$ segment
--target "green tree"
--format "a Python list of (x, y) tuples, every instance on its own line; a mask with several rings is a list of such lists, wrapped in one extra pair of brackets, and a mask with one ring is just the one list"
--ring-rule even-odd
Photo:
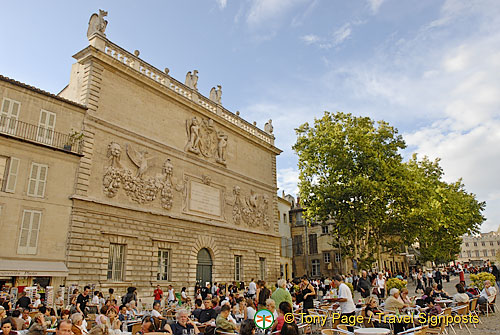
[(443, 172), (438, 160), (431, 161), (425, 157), (420, 162), (415, 155), (405, 164), (399, 151), (407, 147), (397, 130), (384, 121), (375, 122), (368, 117), (356, 117), (350, 114), (325, 112), (323, 117), (315, 120), (313, 127), (306, 123), (296, 129), (297, 141), (293, 148), (299, 156), (299, 186), (301, 199), (306, 209), (305, 215), (308, 220), (325, 223), (333, 219), (332, 246), (341, 246), (343, 254), (356, 259), (360, 267), (369, 267), (379, 256), (383, 249), (399, 254), (402, 246), (417, 243), (422, 261), (446, 262), (455, 258), (460, 246), (460, 238), (463, 234), (477, 232), (484, 219), (481, 213), (486, 203), (477, 201), (475, 195), (466, 192), (461, 180), (454, 183), (447, 183), (442, 180)]
[(350, 114), (325, 112), (323, 118), (315, 120), (313, 127), (306, 123), (295, 130), (298, 136), (297, 142), (293, 147), (299, 157), (299, 182), (300, 196), (307, 209), (305, 214), (309, 219), (324, 222), (332, 218), (334, 219), (334, 235), (341, 239), (344, 253), (356, 259), (361, 267), (368, 266), (375, 261), (380, 248), (381, 239), (386, 236), (386, 227), (392, 225), (394, 215), (390, 205), (394, 203), (394, 193), (402, 182), (403, 175), (402, 160), (399, 150), (405, 148), (405, 144), (401, 136), (397, 134), (397, 130), (381, 120), (377, 123), (366, 117), (356, 117)]

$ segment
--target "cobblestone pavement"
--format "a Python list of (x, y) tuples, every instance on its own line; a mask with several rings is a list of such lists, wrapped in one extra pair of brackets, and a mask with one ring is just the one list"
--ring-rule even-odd
[[(484, 316), (480, 316), (481, 323), (477, 324), (477, 328), (473, 328), (471, 324), (469, 328), (472, 335), (473, 334), (489, 335), (491, 334), (500, 335), (500, 313), (497, 308), (495, 313), (490, 313), (488, 317)], [(459, 281), (458, 276), (452, 276), (449, 283), (445, 281), (443, 283), (443, 287), (446, 292), (450, 295), (454, 295), (456, 292), (455, 286)], [(461, 330), (457, 324), (454, 328), (457, 335), (468, 335), (469, 333), (464, 326)], [(415, 285), (410, 281), (408, 285), (408, 288), (411, 296), (415, 295)], [(497, 307), (500, 307), (500, 297), (497, 292)], [(355, 302), (361, 297), (357, 291), (355, 294)], [(466, 282), (470, 283), (468, 275), (466, 275)], [(451, 335), (455, 334), (450, 328), (449, 333)], [(496, 287), (498, 293), (499, 290), (498, 287)]]

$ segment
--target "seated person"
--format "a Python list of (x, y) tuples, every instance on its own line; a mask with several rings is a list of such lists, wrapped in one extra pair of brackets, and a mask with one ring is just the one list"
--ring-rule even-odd
[(118, 315), (119, 321), (123, 322), (128, 320), (129, 318), (127, 307), (125, 305), (121, 305), (123, 306), (120, 306), (120, 311)]
[(242, 322), (240, 329), (240, 335), (255, 335), (256, 327), (255, 322), (252, 320), (247, 319)]
[(435, 302), (433, 298), (431, 297), (427, 297), (425, 300), (425, 302), (427, 306), (427, 314), (430, 315), (437, 315), (441, 314), (442, 310), (442, 308), (438, 305), (440, 304), (435, 304)]
[(221, 307), (221, 309), (220, 313), (217, 317), (216, 322), (216, 329), (219, 331), (234, 333), (238, 328), (236, 324), (228, 320), (228, 317), (231, 309), (229, 305), (226, 304)]
[(454, 304), (464, 303), (468, 303), (470, 299), (469, 300), (469, 296), (466, 293), (465, 289), (462, 284), (456, 284), (456, 288), (457, 292), (453, 297), (453, 300)]
[(399, 300), (405, 304), (410, 306), (414, 305), (412, 302), (410, 297), (409, 296), (409, 292), (407, 288), (402, 288), (400, 294)]
[(285, 322), (284, 316), (287, 314), (292, 313), (292, 306), (286, 301), (282, 301), (279, 306), (278, 311), (278, 317), (275, 321), (272, 329), (280, 332)]
[(164, 330), (170, 335), (184, 335), (193, 333), (195, 334), (199, 334), (199, 330), (193, 321), (189, 317), (189, 312), (185, 309), (180, 309), (176, 314), (176, 322), (172, 324), (165, 324)]
[(162, 317), (161, 310), (161, 303), (157, 301), (158, 302), (154, 302), (153, 307), (152, 313), (151, 315), (155, 318), (159, 320), (164, 320), (167, 318), (163, 316)]
[[(154, 319), (151, 317), (145, 317), (143, 320), (141, 328), (141, 330), (136, 333), (140, 335), (152, 332), (155, 332), (156, 330)], [(135, 335), (137, 334), (133, 334), (131, 335)]]
[(398, 289), (393, 287), (390, 291), (390, 295), (385, 301), (384, 310), (390, 312), (399, 313), (400, 310), (406, 307), (408, 307), (408, 305), (399, 300), (400, 293)]
[(279, 333), (282, 335), (297, 335), (299, 334), (298, 325), (297, 327), (296, 323), (285, 323), (282, 328), (281, 332)]
[(495, 287), (492, 286), (490, 281), (488, 280), (487, 279), (484, 283), (484, 288), (481, 292), (478, 301), (477, 301), (479, 305), (483, 305), (487, 303), (492, 303), (494, 300), (496, 296), (496, 291)]
[(195, 308), (192, 312), (192, 314), (196, 320), (199, 320), (200, 316), (200, 312), (201, 313), (203, 309), (202, 308), (203, 301), (200, 299), (195, 299)]
[(436, 288), (433, 292), (433, 296), (434, 298), (439, 297), (442, 299), (449, 299), (451, 298), (445, 290), (444, 292), (442, 285), (440, 284), (435, 284)]
[(32, 324), (29, 328), (28, 333), (28, 335), (45, 335), (47, 327), (46, 326), (44, 315), (42, 313), (38, 313), (33, 317), (33, 321)]
[(198, 321), (203, 324), (207, 324), (212, 322), (215, 321), (215, 320), (217, 316), (217, 312), (211, 307), (213, 307), (211, 298), (208, 298), (208, 294), (204, 301), (204, 303), (205, 309), (201, 311), (200, 315), (199, 316)]
[(17, 335), (17, 332), (12, 330), (16, 328), (16, 326), (14, 322), (11, 318), (6, 318), (2, 320), (1, 324), (1, 328), (0, 335)]

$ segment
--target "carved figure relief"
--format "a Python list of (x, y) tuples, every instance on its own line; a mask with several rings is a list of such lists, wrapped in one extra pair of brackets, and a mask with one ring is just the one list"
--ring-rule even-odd
[(99, 14), (93, 13), (90, 18), (88, 27), (87, 36), (88, 38), (94, 34), (94, 33), (98, 33), (104, 35), (102, 36), (106, 36), (105, 34), (105, 30), (108, 22), (103, 18), (107, 16), (108, 12), (103, 10), (99, 9)]
[(226, 155), (228, 136), (221, 131), (216, 131), (213, 119), (202, 119), (201, 121), (195, 117), (194, 117), (186, 121), (186, 129), (188, 140), (185, 147), (186, 151), (209, 158), (214, 158), (216, 162), (221, 164), (226, 165)]
[(108, 146), (107, 156), (109, 160), (109, 165), (106, 169), (103, 178), (103, 190), (105, 195), (110, 198), (114, 198), (122, 186), (128, 197), (133, 201), (142, 204), (154, 201), (159, 193), (161, 206), (165, 209), (170, 210), (173, 204), (173, 190), (182, 191), (183, 185), (175, 185), (173, 174), (173, 166), (168, 158), (163, 164), (162, 173), (156, 176), (147, 176), (146, 173), (150, 166), (149, 162), (156, 157), (147, 157), (147, 151), (135, 150), (131, 145), (127, 144), (126, 149), (127, 155), (132, 162), (137, 168), (136, 173), (124, 167), (120, 164), (121, 151), (121, 146), (115, 142), (111, 142)]
[(269, 200), (268, 195), (256, 194), (252, 189), (249, 196), (245, 197), (241, 196), (241, 190), (239, 186), (235, 186), (233, 189), (234, 200), (232, 213), (233, 215), (233, 222), (238, 225), (244, 223), (250, 227), (256, 227), (261, 225), (265, 228), (270, 228), (270, 223), (268, 210)]
[(197, 72), (198, 74), (198, 70), (194, 70), (192, 74), (190, 70), (186, 75), (185, 84), (185, 85), (192, 89), (193, 89), (197, 91), (198, 90), (197, 86), (198, 78)]

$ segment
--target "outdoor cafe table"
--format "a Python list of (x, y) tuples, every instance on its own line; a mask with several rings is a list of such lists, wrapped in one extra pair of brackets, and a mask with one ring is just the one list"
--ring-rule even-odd
[(355, 329), (354, 332), (355, 335), (387, 335), (389, 334), (391, 330), (390, 329), (382, 328), (358, 328), (360, 329)]
[(441, 300), (435, 300), (435, 303), (437, 303), (441, 305), (441, 304), (445, 306), (445, 307), (449, 304), (453, 303), (453, 300), (449, 299), (445, 299)]

